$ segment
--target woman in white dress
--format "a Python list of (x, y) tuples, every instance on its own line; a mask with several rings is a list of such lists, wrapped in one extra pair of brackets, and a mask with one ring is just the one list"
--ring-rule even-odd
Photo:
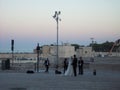
[(65, 76), (72, 76), (73, 75), (73, 71), (72, 62), (72, 57), (70, 58), (69, 59), (68, 67), (65, 73)]

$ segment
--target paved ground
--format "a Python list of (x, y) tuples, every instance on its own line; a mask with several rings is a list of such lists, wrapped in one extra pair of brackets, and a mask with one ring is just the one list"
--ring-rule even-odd
[(84, 75), (78, 75), (77, 77), (71, 76), (64, 76), (63, 74), (59, 75), (56, 75), (54, 72), (54, 70), (50, 70), (50, 72), (49, 73), (45, 73), (42, 71), (41, 71), (38, 73), (31, 74), (23, 73), (16, 73), (0, 72), (0, 90), (120, 90), (120, 72), (116, 71), (97, 71), (97, 75), (95, 77), (92, 72), (93, 71), (87, 70), (85, 70)]

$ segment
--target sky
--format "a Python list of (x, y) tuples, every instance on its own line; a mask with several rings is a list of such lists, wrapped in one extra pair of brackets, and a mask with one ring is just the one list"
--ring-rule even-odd
[(120, 0), (0, 0), (0, 52), (10, 52), (11, 50), (11, 40), (14, 39), (15, 44), (15, 51), (19, 52), (24, 51), (33, 51), (34, 48), (36, 48), (38, 42), (40, 46), (45, 45), (56, 44), (56, 34), (57, 36), (56, 22), (54, 18), (52, 16), (54, 15), (55, 11), (61, 11), (61, 13), (59, 16), (60, 19), (61, 17), (61, 21), (59, 21), (59, 44), (64, 43), (69, 43), (83, 45), (87, 46), (91, 43), (91, 39), (89, 38), (94, 38), (94, 40), (98, 43), (102, 43), (108, 41), (114, 42), (115, 41), (120, 38)]

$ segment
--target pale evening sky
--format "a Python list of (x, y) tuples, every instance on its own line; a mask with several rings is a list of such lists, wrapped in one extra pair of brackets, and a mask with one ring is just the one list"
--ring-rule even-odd
[(55, 19), (53, 19), (54, 12), (57, 11), (61, 11), (61, 13), (60, 17), (62, 21), (59, 22), (59, 44), (68, 42), (69, 43), (76, 43), (82, 45), (89, 45), (91, 42), (90, 38), (93, 37), (96, 42), (97, 40), (97, 43), (101, 43), (107, 41), (114, 41), (120, 38), (120, 0), (0, 0), (0, 52), (4, 51), (9, 52), (11, 49), (11, 39), (15, 39), (15, 51), (31, 51), (36, 47), (37, 43), (40, 43), (40, 45), (46, 45), (55, 44), (56, 42), (56, 23)]

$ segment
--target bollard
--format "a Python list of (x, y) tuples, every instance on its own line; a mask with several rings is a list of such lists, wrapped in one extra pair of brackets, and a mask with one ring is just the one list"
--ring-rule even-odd
[(93, 75), (96, 75), (96, 69), (93, 70)]
[(27, 70), (26, 73), (29, 74), (33, 74), (35, 72), (32, 70)]

